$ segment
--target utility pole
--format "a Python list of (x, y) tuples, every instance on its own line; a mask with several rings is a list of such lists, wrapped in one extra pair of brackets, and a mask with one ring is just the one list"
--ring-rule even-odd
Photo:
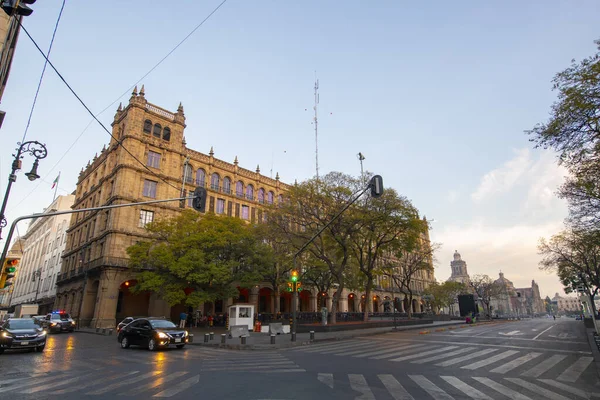
[(358, 159), (360, 163), (361, 169), (361, 178), (364, 182), (364, 177), (363, 162), (365, 159), (364, 155), (360, 152), (357, 155)]

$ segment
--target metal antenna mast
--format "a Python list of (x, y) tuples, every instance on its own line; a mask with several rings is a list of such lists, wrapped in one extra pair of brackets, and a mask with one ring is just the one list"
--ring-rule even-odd
[(315, 148), (316, 170), (316, 176), (317, 182), (319, 179), (319, 175), (318, 152), (318, 118), (317, 111), (319, 100), (319, 96), (318, 92), (319, 86), (319, 82), (316, 76), (316, 70), (315, 73), (315, 79), (314, 94), (315, 98), (314, 111), (314, 117), (315, 139)]

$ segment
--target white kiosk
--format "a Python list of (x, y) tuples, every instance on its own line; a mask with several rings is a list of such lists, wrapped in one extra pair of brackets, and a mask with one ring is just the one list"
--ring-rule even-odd
[(249, 331), (253, 330), (254, 316), (254, 305), (250, 304), (236, 304), (229, 307), (228, 311), (229, 319), (229, 325), (230, 327), (242, 325), (246, 325)]

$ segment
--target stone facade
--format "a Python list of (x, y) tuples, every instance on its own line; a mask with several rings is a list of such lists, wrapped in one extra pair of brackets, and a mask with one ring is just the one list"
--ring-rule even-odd
[(540, 294), (538, 285), (533, 279), (530, 288), (515, 288), (513, 282), (505, 278), (503, 273), (499, 272), (499, 278), (494, 282), (504, 288), (501, 294), (491, 300), (492, 313), (496, 315), (507, 316), (516, 316), (540, 314), (545, 312), (545, 306)]
[(461, 256), (456, 249), (453, 257), (453, 261), (451, 261), (451, 275), (448, 281), (460, 282), (468, 286), (470, 279), (469, 275), (467, 271), (467, 265), (465, 261), (461, 257)]
[(559, 314), (572, 313), (581, 313), (582, 308), (581, 304), (581, 300), (575, 297), (564, 297), (559, 295), (557, 292), (551, 300), (552, 300), (553, 305), (556, 305)]

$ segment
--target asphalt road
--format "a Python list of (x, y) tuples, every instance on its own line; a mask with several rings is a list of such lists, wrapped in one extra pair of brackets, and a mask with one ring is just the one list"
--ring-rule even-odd
[(43, 399), (50, 398), (73, 399), (129, 397), (139, 399), (169, 397), (179, 399), (372, 399), (415, 400), (426, 399), (445, 400), (474, 399), (563, 400), (600, 398), (600, 385), (582, 323), (571, 319), (534, 319), (473, 327), (469, 326), (422, 335), (418, 331), (392, 332), (386, 334), (275, 351), (236, 351), (197, 346), (154, 352), (139, 348), (121, 349), (114, 338), (80, 333), (51, 335), (44, 353), (8, 352), (0, 356), (0, 399)]

